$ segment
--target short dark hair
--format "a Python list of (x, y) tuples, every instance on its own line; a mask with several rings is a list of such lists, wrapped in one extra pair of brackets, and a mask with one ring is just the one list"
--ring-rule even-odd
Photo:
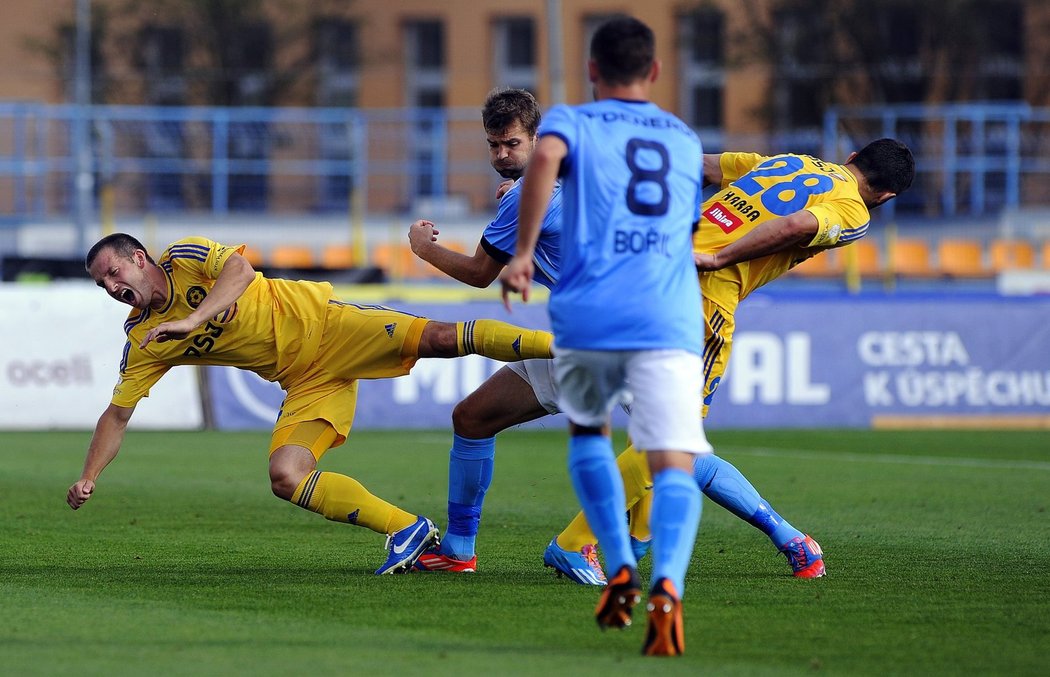
[(146, 251), (146, 258), (150, 263), (154, 263), (144, 245), (133, 236), (123, 233), (114, 233), (102, 238), (91, 247), (85, 258), (85, 266), (89, 271), (94, 261), (103, 250), (109, 248), (119, 255), (131, 259), (136, 250)]
[(645, 77), (649, 74), (655, 59), (655, 38), (653, 32), (646, 24), (630, 16), (618, 15), (608, 20), (599, 27), (592, 38), (590, 46), (590, 56), (596, 63), (600, 79), (611, 84), (629, 84)]
[(524, 89), (508, 88), (497, 88), (490, 91), (485, 101), (482, 111), (483, 124), (486, 131), (491, 134), (500, 134), (509, 129), (515, 122), (519, 122), (526, 133), (532, 138), (536, 135), (540, 121), (541, 115), (538, 102), (532, 93)]
[(912, 184), (915, 173), (915, 161), (912, 153), (905, 143), (889, 138), (884, 138), (869, 143), (858, 152), (851, 162), (865, 178), (870, 188), (877, 192), (891, 192), (898, 195), (907, 190)]

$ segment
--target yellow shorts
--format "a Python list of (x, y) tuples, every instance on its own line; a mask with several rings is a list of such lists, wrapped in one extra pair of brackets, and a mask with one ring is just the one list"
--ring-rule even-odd
[(317, 357), (312, 365), (287, 386), (285, 399), (275, 425), (270, 452), (282, 445), (273, 446), (280, 437), (286, 439), (289, 433), (281, 430), (308, 421), (327, 421), (336, 432), (331, 448), (345, 443), (353, 422), (356, 405), (358, 379), (395, 377), (408, 374), (418, 359), (418, 346), (423, 329), (429, 320), (380, 306), (362, 306), (330, 300)]
[(702, 302), (705, 320), (705, 340), (703, 352), (703, 372), (705, 381), (703, 396), (702, 416), (706, 417), (714, 394), (725, 372), (731, 350), (732, 338), (735, 327), (734, 316), (705, 297)]
[(275, 430), (271, 436), (270, 454), (285, 445), (294, 445), (308, 449), (317, 461), (334, 445), (339, 435), (335, 429), (327, 420), (312, 420), (284, 426)]

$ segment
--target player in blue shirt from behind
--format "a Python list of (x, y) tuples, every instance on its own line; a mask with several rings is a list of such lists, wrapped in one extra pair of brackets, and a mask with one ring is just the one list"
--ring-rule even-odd
[(701, 494), (692, 476), (694, 454), (712, 453), (699, 418), (703, 324), (699, 286), (689, 246), (701, 199), (702, 149), (698, 138), (685, 124), (649, 101), (649, 89), (659, 73), (652, 30), (634, 18), (620, 16), (603, 23), (592, 39), (588, 75), (595, 86), (596, 102), (573, 107), (555, 106), (540, 125), (538, 144), (526, 171), (519, 210), (519, 233), (515, 254), (501, 274), (505, 301), (509, 291), (520, 291), (526, 301), (534, 273), (533, 252), (554, 183), (562, 177), (562, 267), (549, 304), (558, 358), (555, 365), (561, 409), (570, 417), (569, 474), (584, 512), (603, 549), (611, 576), (594, 613), (600, 628), (630, 626), (632, 608), (640, 599), (641, 587), (623, 513), (624, 492), (609, 436), (609, 411), (619, 401), (629, 399), (634, 403), (628, 430), (637, 447), (645, 450), (655, 483), (651, 517), (653, 568), (648, 608), (649, 624), (643, 652), (649, 655), (679, 655), (685, 649), (680, 600), (700, 518)]

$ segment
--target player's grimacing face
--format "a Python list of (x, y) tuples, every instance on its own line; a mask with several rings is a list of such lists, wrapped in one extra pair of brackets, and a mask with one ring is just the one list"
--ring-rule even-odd
[(92, 263), (89, 271), (96, 285), (104, 289), (111, 298), (136, 308), (145, 308), (152, 296), (149, 292), (149, 282), (144, 270), (146, 261), (141, 252), (136, 252), (132, 258), (122, 256), (111, 248), (101, 250)]
[(515, 121), (512, 125), (498, 133), (485, 132), (490, 153), (490, 164), (503, 178), (516, 179), (522, 176), (535, 145), (535, 137), (527, 134), (520, 122)]

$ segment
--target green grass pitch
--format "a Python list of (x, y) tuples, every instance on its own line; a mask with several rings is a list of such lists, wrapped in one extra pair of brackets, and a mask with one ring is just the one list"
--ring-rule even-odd
[[(640, 657), (645, 615), (628, 631), (599, 633), (591, 614), (599, 592), (558, 580), (541, 563), (543, 548), (576, 510), (564, 465), (565, 433), (558, 428), (504, 434), (499, 441), (495, 476), (479, 538), (480, 570), (476, 575), (432, 574), (380, 577), (371, 574), (384, 558), (381, 535), (324, 520), (269, 495), (263, 433), (129, 433), (121, 454), (105, 472), (91, 501), (75, 514), (64, 504), (65, 491), (80, 473), (87, 433), (0, 433), (0, 672), (15, 675), (231, 674), (628, 675), (655, 669), (672, 675), (868, 675), (1045, 674), (1050, 650), (1050, 432), (713, 431), (710, 436), (720, 454), (741, 468), (781, 514), (823, 544), (829, 575), (819, 581), (796, 581), (763, 535), (707, 500), (685, 596), (687, 654), (678, 660)], [(358, 432), (320, 465), (355, 476), (376, 494), (444, 524), (448, 432)]]

